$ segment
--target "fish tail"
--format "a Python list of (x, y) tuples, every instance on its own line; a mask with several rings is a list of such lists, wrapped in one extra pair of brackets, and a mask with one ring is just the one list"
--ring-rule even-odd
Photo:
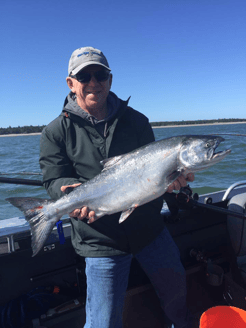
[(28, 221), (30, 225), (32, 237), (32, 245), (33, 255), (31, 256), (35, 256), (42, 248), (45, 243), (46, 240), (52, 231), (57, 220), (49, 220), (45, 214), (40, 209), (40, 212), (36, 215), (28, 220)]
[(44, 207), (54, 201), (44, 199), (40, 199), (28, 197), (18, 197), (16, 198), (11, 198), (5, 199), (10, 203), (24, 212), (25, 217), (28, 222), (30, 226), (32, 237), (32, 244), (33, 256), (35, 256), (42, 248), (46, 240), (53, 229), (55, 222), (61, 218), (55, 217), (53, 220), (48, 218), (44, 211)]

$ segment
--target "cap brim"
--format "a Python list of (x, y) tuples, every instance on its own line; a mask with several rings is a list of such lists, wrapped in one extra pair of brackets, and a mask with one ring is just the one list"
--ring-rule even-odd
[(88, 66), (93, 65), (98, 65), (103, 67), (110, 71), (111, 71), (111, 69), (105, 65), (104, 65), (100, 63), (98, 63), (94, 61), (89, 61), (87, 62), (82, 64), (77, 67), (72, 71), (71, 70), (70, 74), (74, 75), (76, 74), (83, 69)]

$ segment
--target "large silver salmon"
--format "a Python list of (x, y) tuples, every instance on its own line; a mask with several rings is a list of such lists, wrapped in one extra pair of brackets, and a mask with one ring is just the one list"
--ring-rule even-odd
[(64, 196), (55, 202), (50, 200), (44, 200), (32, 198), (8, 198), (7, 201), (22, 210), (31, 227), (33, 256), (39, 252), (53, 228), (56, 222), (64, 215), (69, 213), (75, 209), (85, 206), (94, 211), (97, 218), (122, 211), (119, 222), (123, 222), (136, 208), (157, 198), (164, 194), (170, 184), (180, 176), (206, 169), (222, 160), (231, 150), (215, 153), (215, 149), (224, 139), (218, 136), (197, 136), (185, 135), (165, 139), (151, 143), (127, 154), (107, 159), (102, 162), (103, 168), (102, 172), (90, 180), (75, 189), (69, 194)]

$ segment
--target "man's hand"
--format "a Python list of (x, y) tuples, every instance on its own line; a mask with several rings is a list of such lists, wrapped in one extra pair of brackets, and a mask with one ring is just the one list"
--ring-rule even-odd
[(188, 176), (184, 176), (182, 175), (175, 180), (168, 188), (166, 192), (170, 193), (174, 190), (180, 190), (181, 187), (185, 187), (187, 184), (187, 182), (191, 182), (194, 181), (194, 174), (192, 173), (190, 173), (186, 175)]
[[(95, 212), (93, 211), (89, 211), (88, 207), (84, 206), (86, 207), (79, 208), (81, 209), (76, 209), (74, 210), (70, 213), (69, 214), (70, 217), (76, 217), (81, 220), (82, 220), (85, 218), (89, 219), (90, 221), (90, 223), (95, 221), (96, 219)], [(73, 188), (77, 187), (82, 184), (81, 183), (77, 183), (79, 184), (76, 184), (64, 186), (61, 187), (61, 191), (64, 192), (69, 186), (69, 188)]]

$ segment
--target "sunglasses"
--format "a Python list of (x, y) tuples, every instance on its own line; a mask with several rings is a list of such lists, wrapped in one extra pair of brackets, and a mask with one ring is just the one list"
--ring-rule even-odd
[(94, 72), (93, 74), (86, 72), (80, 72), (77, 74), (73, 76), (74, 75), (69, 75), (72, 77), (79, 81), (79, 82), (84, 83), (89, 83), (93, 75), (97, 81), (98, 82), (102, 82), (108, 80), (110, 74), (108, 71), (104, 70), (99, 70), (101, 71)]

